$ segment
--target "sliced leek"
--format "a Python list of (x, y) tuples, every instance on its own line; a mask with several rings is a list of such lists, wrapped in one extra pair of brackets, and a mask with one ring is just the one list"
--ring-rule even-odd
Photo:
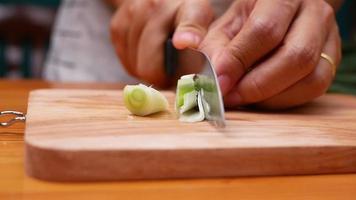
[(213, 92), (213, 84), (212, 80), (205, 76), (193, 74), (189, 74), (191, 75), (186, 75), (181, 77), (178, 81), (177, 85), (176, 100), (176, 110), (179, 116), (179, 120), (183, 122), (195, 122), (202, 121), (206, 118), (205, 113), (207, 113), (211, 110), (209, 106), (205, 99), (205, 93)]
[[(201, 93), (197, 93), (197, 96), (195, 97), (196, 103), (197, 101), (197, 106), (184, 112), (180, 114), (179, 120), (183, 122), (197, 122), (202, 121), (206, 118), (205, 117), (203, 106), (203, 102), (201, 97)], [(189, 101), (191, 101), (190, 99)]]
[(175, 108), (177, 108), (183, 105), (184, 103), (184, 96), (185, 94), (190, 92), (195, 91), (195, 84), (194, 79), (195, 75), (193, 74), (189, 74), (191, 75), (186, 75), (181, 77), (178, 81), (177, 85), (176, 102), (176, 106), (179, 106)]
[(182, 114), (197, 107), (198, 105), (198, 92), (194, 90), (194, 91), (189, 92), (184, 94), (183, 100), (183, 104), (180, 108), (179, 112)]
[(124, 89), (123, 93), (124, 97), (124, 103), (126, 107), (132, 114), (140, 116), (146, 116), (155, 113), (163, 111), (168, 109), (168, 102), (166, 98), (163, 94), (151, 87), (148, 87), (142, 84), (138, 84), (140, 85), (127, 85)]

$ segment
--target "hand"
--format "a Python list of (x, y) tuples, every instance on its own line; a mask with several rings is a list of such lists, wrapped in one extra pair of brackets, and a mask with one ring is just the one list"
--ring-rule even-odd
[(211, 25), (209, 31), (200, 48), (212, 56), (226, 105), (230, 107), (252, 104), (269, 109), (281, 109), (303, 104), (323, 94), (332, 82), (334, 69), (325, 59), (321, 59), (322, 52), (330, 56), (338, 66), (341, 58), (341, 50), (340, 39), (333, 9), (323, 0), (239, 0), (234, 2), (226, 13)]
[[(130, 74), (156, 86), (166, 86), (169, 80), (164, 71), (164, 44), (168, 37), (174, 32), (173, 39), (174, 46), (179, 49), (190, 48), (197, 48), (207, 32), (208, 27), (214, 16), (208, 0), (176, 0), (172, 1), (168, 0), (123, 0), (119, 8), (113, 17), (111, 23), (111, 37), (117, 53), (125, 68)], [(196, 70), (192, 65), (185, 65), (179, 69), (181, 73)], [(189, 52), (185, 52), (183, 57), (189, 57)]]

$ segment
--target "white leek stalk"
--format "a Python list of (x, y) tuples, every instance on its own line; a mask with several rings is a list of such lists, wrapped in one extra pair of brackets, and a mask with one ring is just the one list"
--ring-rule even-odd
[[(203, 101), (201, 95), (201, 93), (196, 92), (197, 94), (195, 97), (196, 102), (197, 102), (195, 107), (180, 114), (179, 120), (183, 122), (197, 122), (202, 121), (206, 118), (205, 117), (203, 106)], [(191, 101), (191, 99), (188, 100)]]
[(178, 81), (177, 85), (176, 104), (176, 110), (179, 116), (180, 121), (187, 122), (194, 122), (203, 121), (205, 118), (205, 112), (209, 112), (210, 108), (203, 96), (204, 92), (208, 92), (213, 90), (213, 85), (212, 80), (205, 76), (199, 75), (192, 74), (186, 75), (181, 77)]
[(163, 111), (168, 109), (168, 102), (166, 98), (163, 94), (151, 87), (148, 87), (142, 84), (138, 84), (140, 85), (127, 85), (124, 89), (123, 93), (124, 97), (124, 103), (126, 107), (132, 114), (140, 116), (144, 116)]

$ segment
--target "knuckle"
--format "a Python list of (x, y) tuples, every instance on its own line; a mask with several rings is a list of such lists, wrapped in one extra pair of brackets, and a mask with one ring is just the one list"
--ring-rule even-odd
[(234, 45), (230, 45), (227, 53), (232, 60), (232, 62), (246, 71), (248, 70), (248, 63), (247, 58), (244, 54), (242, 50), (241, 46)]
[(196, 33), (200, 35), (205, 35), (207, 31), (207, 29), (201, 25), (196, 23), (188, 22), (183, 22), (178, 26), (177, 30), (180, 31), (184, 32), (182, 31), (192, 32)]
[(115, 16), (111, 19), (110, 24), (110, 32), (112, 36), (117, 36), (121, 35), (121, 33), (123, 30), (122, 22), (121, 24), (120, 21), (117, 16), (117, 14), (115, 14)]
[(302, 44), (298, 45), (292, 45), (287, 51), (287, 59), (288, 59), (295, 62), (300, 71), (305, 71), (310, 72), (316, 65), (320, 56), (318, 54), (317, 48), (313, 47), (310, 45), (305, 45)]
[(237, 66), (242, 68), (245, 71), (249, 70), (248, 69), (247, 59), (245, 55), (242, 52), (242, 48), (235, 45), (230, 45), (228, 49), (227, 55), (231, 58), (233, 63)]
[(112, 33), (116, 33), (118, 29), (118, 25), (115, 15), (110, 21), (110, 30)]
[(135, 2), (131, 3), (131, 4), (127, 6), (127, 16), (131, 18), (132, 17), (133, 17), (136, 12), (137, 14), (136, 10), (139, 4), (138, 2)]
[(274, 44), (278, 43), (282, 40), (283, 34), (278, 25), (278, 21), (265, 19), (255, 18), (256, 19), (251, 19), (251, 32), (261, 44), (266, 43), (266, 42)]
[(330, 4), (324, 1), (323, 2), (323, 7), (322, 5), (323, 12), (326, 18), (329, 19), (333, 19), (335, 17), (335, 13), (334, 10)]
[(265, 92), (263, 88), (263, 86), (259, 80), (260, 79), (255, 78), (251, 78), (250, 82), (249, 80), (250, 86), (248, 90), (248, 93), (244, 95), (240, 95), (243, 96), (245, 96), (246, 101), (249, 102), (254, 103), (264, 99), (266, 96)]
[[(214, 13), (209, 3), (205, 0), (199, 0), (197, 1), (192, 3), (188, 1), (184, 4), (183, 8), (186, 8), (184, 9), (180, 9), (178, 13), (177, 21), (179, 22), (178, 25), (184, 28), (191, 29), (201, 32), (206, 32), (210, 24), (214, 17)], [(197, 12), (197, 7), (203, 11)]]
[(334, 9), (327, 1), (323, 0), (318, 0), (316, 1), (311, 1), (311, 3), (315, 4), (313, 5), (318, 7), (315, 10), (315, 12), (318, 12), (320, 17), (320, 23), (327, 24), (325, 25), (329, 25), (332, 23), (330, 22), (335, 22), (335, 13)]

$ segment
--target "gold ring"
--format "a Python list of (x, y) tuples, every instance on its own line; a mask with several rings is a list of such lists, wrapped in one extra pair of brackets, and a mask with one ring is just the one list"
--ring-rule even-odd
[(336, 72), (336, 68), (337, 68), (335, 63), (332, 58), (328, 55), (324, 53), (321, 53), (321, 58), (325, 59), (326, 60), (331, 64), (332, 68), (333, 77), (335, 76)]

